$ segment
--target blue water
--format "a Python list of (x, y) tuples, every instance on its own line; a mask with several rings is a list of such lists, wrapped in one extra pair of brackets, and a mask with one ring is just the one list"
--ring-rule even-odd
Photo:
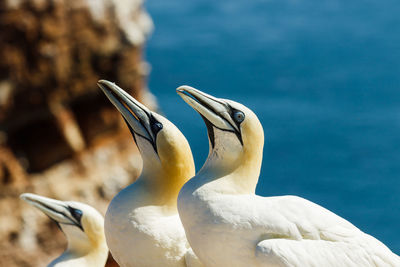
[(153, 67), (150, 79), (150, 88), (157, 97), (164, 112), (186, 135), (194, 153), (197, 169), (201, 167), (209, 151), (205, 125), (199, 116), (176, 95), (175, 88), (183, 84), (191, 85), (219, 97), (229, 98), (245, 104), (257, 114), (264, 127), (266, 138), (263, 166), (257, 190), (258, 194), (268, 196), (291, 194), (302, 196), (327, 208), (349, 220), (364, 231), (380, 239), (396, 253), (400, 254), (400, 7), (398, 0), (308, 0), (236, 0), (226, 1), (204, 0), (149, 0), (146, 5), (157, 27), (147, 46), (147, 59)]

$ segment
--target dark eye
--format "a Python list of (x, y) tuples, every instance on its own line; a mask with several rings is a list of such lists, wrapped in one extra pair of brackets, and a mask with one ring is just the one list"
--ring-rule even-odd
[(237, 123), (241, 123), (245, 118), (245, 116), (243, 112), (239, 111), (234, 111), (233, 114), (233, 118)]
[(158, 133), (163, 127), (163, 125), (159, 122), (156, 122), (152, 123), (152, 129), (153, 133)]
[(69, 210), (72, 216), (73, 216), (79, 223), (83, 214), (83, 212), (81, 210), (70, 207), (69, 206)]

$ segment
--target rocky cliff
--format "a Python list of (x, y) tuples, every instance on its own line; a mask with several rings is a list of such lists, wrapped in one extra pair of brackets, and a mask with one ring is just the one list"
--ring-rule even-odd
[(43, 266), (65, 249), (65, 240), (62, 233), (47, 217), (18, 198), (21, 192), (32, 192), (57, 199), (82, 201), (96, 207), (103, 215), (108, 203), (115, 193), (135, 179), (141, 168), (141, 161), (130, 135), (120, 116), (95, 84), (100, 78), (115, 81), (137, 98), (151, 106), (154, 102), (146, 87), (146, 78), (149, 72), (149, 67), (142, 57), (142, 48), (147, 36), (152, 31), (152, 22), (144, 9), (140, 0), (6, 0), (0, 2), (0, 90), (0, 259), (1, 266)]

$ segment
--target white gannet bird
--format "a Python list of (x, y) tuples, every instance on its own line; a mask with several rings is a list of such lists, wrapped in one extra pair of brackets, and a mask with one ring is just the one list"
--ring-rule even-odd
[(254, 195), (261, 167), (264, 138), (262, 127), (256, 115), (246, 107), (234, 101), (216, 98), (188, 86), (182, 86), (177, 89), (178, 94), (203, 117), (208, 130), (210, 145), (210, 153), (204, 165), (198, 173), (183, 186), (178, 197), (178, 210), (190, 244), (193, 250), (205, 266), (238, 266), (242, 267), (257, 266), (314, 266), (318, 267), (341, 266), (400, 266), (400, 258), (389, 250), (386, 246), (373, 237), (364, 233), (349, 222), (326, 209), (305, 199), (296, 196), (264, 197)]
[(67, 248), (62, 255), (51, 262), (48, 267), (65, 267), (69, 266), (84, 267), (100, 267), (105, 265), (108, 255), (108, 250), (104, 234), (104, 220), (102, 216), (97, 210), (90, 206), (79, 202), (67, 201), (61, 201), (29, 193), (24, 193), (19, 197), (31, 205), (39, 209), (49, 217), (56, 222), (67, 238), (68, 243)]
[(194, 163), (190, 147), (186, 139), (176, 126), (162, 116), (151, 111), (113, 83), (102, 80), (97, 83), (109, 99), (120, 112), (125, 119), (143, 159), (143, 168), (140, 177), (132, 184), (121, 191), (112, 199), (105, 216), (105, 227), (106, 241), (115, 260), (122, 266), (202, 266), (191, 250), (177, 211), (177, 197), (181, 188), (186, 181), (194, 175), (195, 171)]

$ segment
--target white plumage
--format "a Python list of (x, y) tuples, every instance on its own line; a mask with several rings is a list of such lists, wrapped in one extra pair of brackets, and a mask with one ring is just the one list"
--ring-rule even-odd
[(197, 174), (183, 186), (178, 198), (178, 209), (189, 241), (195, 253), (206, 266), (230, 266), (234, 267), (269, 266), (400, 266), (400, 257), (391, 252), (386, 246), (373, 237), (364, 233), (349, 222), (326, 209), (305, 199), (296, 196), (262, 197), (255, 195), (255, 188), (258, 180), (261, 164), (264, 139), (262, 126), (253, 112), (241, 104), (228, 100), (218, 99), (187, 86), (178, 88), (178, 92), (186, 102), (201, 114), (207, 125), (210, 143), (210, 153), (205, 164)]
[(201, 266), (199, 260), (191, 250), (178, 214), (176, 204), (179, 191), (184, 183), (194, 174), (194, 163), (189, 145), (180, 131), (170, 122), (160, 115), (152, 112), (113, 83), (106, 81), (99, 81), (99, 86), (124, 117), (139, 149), (143, 160), (143, 170), (137, 181), (125, 188), (114, 197), (109, 206), (105, 218), (105, 230), (107, 243), (113, 256), (120, 266), (162, 266), (166, 267), (181, 266)]

